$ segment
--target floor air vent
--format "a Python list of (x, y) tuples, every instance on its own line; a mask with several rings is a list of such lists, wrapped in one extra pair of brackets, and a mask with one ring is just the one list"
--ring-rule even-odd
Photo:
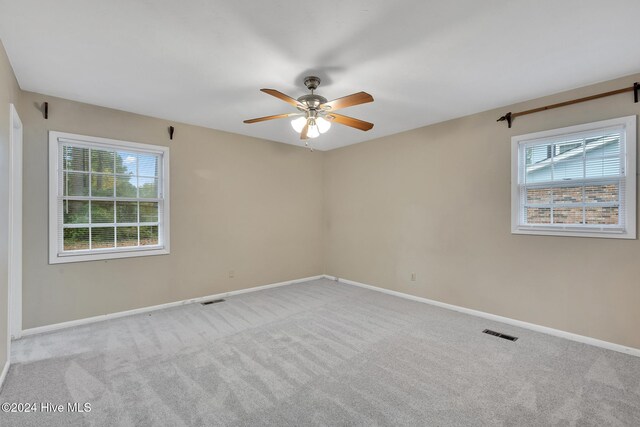
[(219, 303), (226, 301), (223, 299), (215, 299), (217, 300), (213, 300), (202, 302), (201, 305), (207, 305)]
[(516, 337), (501, 333), (492, 330), (486, 329), (482, 332), (491, 335), (508, 340), (512, 341), (516, 341), (519, 337)]

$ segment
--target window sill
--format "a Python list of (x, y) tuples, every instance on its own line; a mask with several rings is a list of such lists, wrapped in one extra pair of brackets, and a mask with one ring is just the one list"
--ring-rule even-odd
[(635, 231), (626, 230), (621, 228), (606, 228), (594, 229), (572, 226), (560, 227), (538, 226), (519, 226), (511, 229), (512, 234), (534, 235), (553, 236), (576, 237), (602, 238), (625, 239), (636, 239), (636, 235)]
[(170, 252), (168, 247), (141, 248), (125, 250), (108, 250), (97, 252), (80, 251), (75, 253), (69, 252), (62, 254), (53, 254), (49, 260), (49, 264), (56, 264), (104, 260), (126, 258), (162, 255), (168, 255)]

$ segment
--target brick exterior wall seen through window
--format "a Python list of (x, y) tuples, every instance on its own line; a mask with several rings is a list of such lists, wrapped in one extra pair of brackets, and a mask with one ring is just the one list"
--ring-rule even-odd
[[(586, 207), (570, 205), (577, 203), (601, 203), (614, 204), (618, 202), (619, 194), (619, 184), (605, 184), (603, 185), (594, 185), (558, 187), (528, 188), (526, 196), (526, 223), (531, 224), (573, 224), (614, 225), (619, 223), (619, 206)], [(550, 205), (548, 206), (535, 206), (537, 205)]]

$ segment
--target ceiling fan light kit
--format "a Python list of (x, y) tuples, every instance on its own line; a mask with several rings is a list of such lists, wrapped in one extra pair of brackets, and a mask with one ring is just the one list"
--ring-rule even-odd
[(282, 118), (297, 117), (291, 121), (291, 126), (300, 135), (300, 139), (305, 141), (305, 145), (310, 146), (306, 140), (316, 138), (321, 134), (326, 133), (331, 127), (332, 122), (355, 128), (366, 132), (372, 128), (374, 124), (335, 113), (334, 111), (352, 106), (373, 102), (373, 97), (365, 92), (360, 92), (330, 101), (314, 92), (320, 84), (321, 80), (315, 76), (306, 76), (303, 83), (312, 92), (295, 99), (274, 89), (261, 89), (261, 91), (280, 99), (297, 108), (300, 113), (281, 114), (246, 120), (243, 122), (248, 124)]
[(304, 116), (301, 116), (291, 121), (291, 124), (293, 128), (297, 133), (301, 133), (306, 123), (309, 125), (309, 129), (306, 135), (310, 138), (315, 138), (322, 134), (326, 133), (331, 127), (331, 122), (321, 117), (312, 118), (308, 118)]

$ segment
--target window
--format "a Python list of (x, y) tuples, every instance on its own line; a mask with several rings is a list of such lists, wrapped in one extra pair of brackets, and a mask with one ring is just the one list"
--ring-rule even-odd
[(50, 264), (149, 255), (169, 254), (169, 149), (165, 147), (56, 132), (49, 132), (49, 217)]
[(512, 137), (512, 233), (636, 239), (636, 115), (622, 118)]

